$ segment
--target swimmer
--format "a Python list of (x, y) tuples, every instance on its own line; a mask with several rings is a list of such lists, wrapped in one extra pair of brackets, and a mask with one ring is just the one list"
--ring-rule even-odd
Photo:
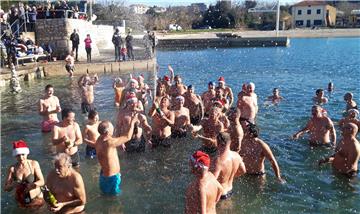
[(314, 105), (312, 108), (312, 116), (309, 120), (304, 128), (293, 135), (293, 139), (295, 140), (299, 139), (300, 136), (308, 132), (310, 136), (309, 142), (311, 147), (312, 146), (320, 146), (322, 145), (327, 146), (331, 146), (335, 148), (336, 144), (336, 134), (334, 126), (332, 120), (324, 114), (324, 110), (321, 106)]
[(273, 95), (268, 97), (267, 99), (273, 103), (275, 104), (280, 103), (283, 99), (283, 97), (279, 95), (280, 92), (278, 88), (274, 88), (273, 91)]
[(54, 94), (54, 88), (51, 84), (45, 86), (45, 93), (44, 97), (40, 99), (39, 104), (39, 114), (43, 116), (43, 120), (41, 124), (41, 128), (43, 132), (51, 132), (55, 124), (59, 122), (57, 115), (57, 113), (61, 112), (61, 109), (59, 99)]
[(65, 59), (66, 64), (65, 67), (66, 69), (69, 74), (69, 76), (70, 78), (74, 76), (73, 75), (75, 69), (74, 62), (75, 64), (74, 53), (72, 50), (67, 56)]
[(213, 99), (213, 103), (216, 104), (218, 100), (219, 102), (220, 100), (222, 111), (222, 112), (226, 112), (229, 109), (230, 105), (229, 100), (228, 100), (223, 92), (223, 91), (220, 87), (216, 87), (215, 90), (215, 98)]
[(358, 119), (359, 113), (359, 111), (355, 109), (349, 109), (347, 112), (347, 116), (340, 120), (338, 124), (340, 125), (338, 126), (342, 129), (344, 126), (345, 125), (349, 123), (353, 123), (353, 124), (357, 125), (358, 129), (360, 129), (360, 120)]
[(346, 111), (347, 111), (351, 109), (357, 109), (358, 111), (358, 107), (356, 103), (353, 99), (353, 94), (349, 92), (347, 92), (344, 96), (344, 100), (346, 103)]
[(225, 106), (225, 100), (214, 100), (213, 103), (213, 107), (219, 108), (220, 110), (220, 112), (219, 121), (223, 123), (224, 127), (224, 131), (228, 131), (227, 130), (229, 127), (230, 123), (225, 113), (227, 110), (227, 108)]
[(123, 150), (127, 152), (141, 152), (145, 151), (145, 142), (151, 145), (151, 135), (152, 129), (150, 125), (148, 124), (146, 116), (138, 109), (139, 100), (133, 95), (127, 97), (126, 105), (124, 109), (120, 109), (120, 110), (117, 116), (116, 121), (115, 136), (119, 136), (124, 135), (128, 132), (132, 120), (136, 121), (135, 125), (134, 130), (129, 141), (122, 145)]
[(190, 158), (190, 164), (192, 172), (196, 177), (189, 185), (186, 190), (185, 197), (185, 214), (201, 213), (205, 213), (210, 214), (216, 213), (216, 205), (220, 198), (223, 192), (223, 188), (220, 183), (216, 180), (215, 176), (209, 171), (210, 163), (210, 158), (207, 154), (200, 151), (196, 151)]
[(50, 191), (54, 196), (57, 201), (53, 207), (50, 207), (50, 211), (58, 213), (80, 213), (85, 210), (86, 198), (86, 193), (82, 175), (72, 168), (71, 157), (64, 153), (59, 153), (54, 158), (54, 169), (51, 170), (47, 177), (46, 184)]
[[(217, 140), (216, 138), (220, 132), (224, 132), (225, 131), (223, 123), (219, 120), (219, 119), (221, 115), (221, 109), (216, 107), (214, 107), (210, 110), (208, 118), (204, 118), (200, 123), (201, 124), (196, 126), (194, 125), (190, 125), (190, 130), (191, 130), (194, 137), (194, 138), (198, 138), (202, 140), (203, 144), (200, 150), (201, 150), (209, 154), (214, 154), (217, 150)], [(202, 128), (203, 130), (203, 134), (201, 135), (197, 133), (201, 130)]]
[(329, 93), (332, 93), (334, 90), (334, 85), (331, 81), (330, 83), (329, 81), (327, 89)]
[(169, 96), (168, 95), (166, 92), (166, 88), (164, 84), (160, 82), (160, 84), (159, 82), (157, 86), (156, 95), (154, 100), (156, 103), (160, 103), (161, 99), (165, 96)]
[(246, 91), (248, 96), (250, 96), (253, 100), (254, 103), (256, 107), (256, 114), (258, 111), (258, 101), (257, 94), (255, 92), (255, 84), (251, 82), (247, 85), (247, 91)]
[(82, 99), (81, 105), (82, 113), (85, 114), (89, 113), (91, 110), (95, 110), (94, 103), (94, 86), (99, 80), (99, 79), (96, 73), (93, 77), (92, 77), (87, 74), (82, 76), (81, 76), (78, 81), (79, 91), (80, 89), (81, 101)]
[(169, 94), (172, 98), (176, 98), (178, 96), (182, 96), (187, 90), (186, 86), (182, 83), (182, 77), (181, 79), (180, 75), (176, 75), (174, 78), (174, 84), (170, 87)]
[(148, 95), (151, 100), (152, 98), (152, 96), (150, 88), (144, 81), (144, 77), (143, 75), (139, 75), (137, 79), (139, 84), (138, 87), (138, 89), (141, 95), (140, 95), (141, 97), (139, 98), (141, 102), (142, 102), (144, 106), (148, 104), (147, 95)]
[(314, 97), (313, 98), (314, 103), (317, 104), (321, 105), (322, 104), (326, 104), (328, 101), (328, 97), (327, 99), (324, 95), (324, 90), (322, 89), (317, 89), (316, 92), (316, 96)]
[(204, 117), (204, 107), (200, 96), (194, 93), (196, 91), (195, 90), (194, 86), (190, 85), (189, 85), (187, 89), (187, 91), (184, 95), (185, 101), (184, 106), (189, 109), (190, 115), (190, 120), (191, 124), (198, 125), (203, 117)]
[(224, 77), (220, 76), (222, 77), (219, 77), (218, 82), (218, 86), (220, 90), (221, 90), (224, 97), (227, 101), (226, 103), (228, 103), (229, 107), (231, 107), (233, 103), (234, 99), (232, 89), (228, 86), (226, 85)]
[(356, 139), (356, 135), (358, 131), (358, 126), (352, 123), (346, 123), (342, 128), (342, 139), (339, 144), (335, 154), (327, 158), (323, 159), (319, 161), (319, 166), (324, 163), (331, 163), (335, 171), (345, 175), (351, 178), (356, 177), (358, 173), (358, 162), (360, 158), (360, 142)]
[(270, 148), (264, 141), (259, 138), (259, 130), (255, 124), (248, 123), (246, 130), (244, 138), (241, 145), (240, 155), (243, 159), (245, 166), (246, 170), (246, 174), (250, 175), (259, 176), (265, 176), (265, 159), (269, 160), (271, 164), (273, 170), (276, 177), (279, 182), (283, 183), (285, 182), (282, 178), (280, 173), (280, 169), (276, 160)]
[(239, 96), (238, 95), (237, 107), (240, 111), (241, 113), (240, 122), (242, 126), (243, 129), (245, 129), (247, 125), (248, 122), (255, 124), (255, 120), (257, 113), (257, 104), (254, 98), (249, 95), (248, 91), (246, 91)]
[(233, 192), (233, 181), (235, 176), (240, 176), (246, 173), (246, 169), (241, 157), (240, 157), (239, 153), (230, 150), (231, 139), (229, 134), (225, 132), (221, 132), (217, 137), (218, 151), (215, 161), (215, 165), (213, 173), (216, 178), (223, 187), (223, 192), (220, 199), (225, 200), (232, 196)]
[(165, 96), (161, 99), (160, 104), (158, 104), (154, 102), (148, 114), (152, 119), (153, 124), (152, 125), (152, 137), (151, 141), (152, 143), (152, 147), (154, 148), (160, 145), (164, 147), (170, 147), (171, 126), (173, 126), (175, 122), (175, 116), (174, 112), (169, 110), (170, 101), (168, 97), (166, 96)]
[(172, 65), (168, 65), (169, 76), (165, 75), (162, 80), (160, 79), (161, 81), (160, 82), (164, 84), (166, 90), (165, 90), (167, 94), (169, 94), (170, 88), (173, 83), (174, 79), (174, 71), (172, 67), (170, 66)]
[(209, 82), (208, 85), (208, 90), (201, 95), (201, 98), (203, 102), (204, 106), (204, 111), (205, 111), (204, 115), (208, 115), (209, 112), (213, 105), (212, 101), (215, 97), (216, 93), (215, 92), (215, 82)]
[(113, 86), (115, 95), (114, 102), (116, 107), (119, 107), (120, 105), (121, 99), (122, 101), (123, 92), (125, 88), (125, 86), (121, 78), (116, 78), (113, 83)]
[(172, 138), (181, 138), (186, 137), (186, 131), (188, 127), (190, 124), (190, 116), (189, 109), (185, 107), (184, 106), (185, 99), (183, 96), (179, 96), (175, 98), (175, 106), (174, 111), (175, 119), (174, 124), (172, 127)]
[(30, 152), (26, 142), (22, 140), (13, 142), (13, 156), (17, 158), (17, 163), (10, 166), (5, 180), (4, 190), (8, 192), (12, 191), (15, 187), (15, 198), (17, 202), (20, 207), (29, 208), (35, 208), (37, 209), (44, 205), (43, 195), (40, 189), (44, 184), (44, 180), (43, 175), (39, 163), (35, 160), (31, 160), (27, 158)]
[(240, 113), (239, 109), (232, 107), (229, 111), (228, 118), (230, 122), (230, 123), (229, 127), (227, 131), (230, 135), (231, 140), (231, 144), (230, 147), (231, 151), (239, 152), (241, 147), (241, 143), (243, 139), (244, 135), (244, 133), (242, 127), (240, 123), (241, 111)]
[(98, 129), (98, 125), (100, 124), (98, 112), (94, 111), (96, 110), (91, 110), (88, 115), (88, 121), (84, 129), (84, 141), (87, 145), (86, 146), (86, 156), (91, 158), (92, 159), (96, 157), (96, 151), (94, 147), (97, 139), (99, 136), (99, 134), (97, 130)]
[(99, 182), (100, 188), (102, 192), (106, 195), (117, 195), (121, 193), (121, 187), (120, 189), (121, 181), (120, 163), (118, 153), (116, 148), (124, 144), (130, 140), (134, 131), (134, 127), (136, 120), (132, 118), (129, 128), (125, 134), (119, 137), (113, 137), (114, 128), (110, 121), (102, 121), (98, 127), (98, 131), (100, 135), (97, 140), (95, 146), (96, 152), (101, 169), (100, 173)]
[(77, 122), (75, 122), (75, 114), (72, 109), (64, 108), (61, 113), (62, 115), (62, 121), (58, 124), (54, 126), (53, 133), (52, 142), (56, 147), (56, 153), (65, 153), (71, 156), (73, 167), (80, 167), (80, 158), (78, 150), (78, 146), (82, 144), (82, 136), (80, 128)]

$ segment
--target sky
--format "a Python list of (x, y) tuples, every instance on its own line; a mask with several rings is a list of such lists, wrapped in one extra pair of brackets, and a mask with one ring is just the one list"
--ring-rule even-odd
[[(216, 0), (125, 0), (125, 2), (127, 5), (134, 4), (143, 4), (151, 6), (155, 5), (165, 7), (170, 6), (186, 6), (191, 4), (192, 3), (204, 3), (208, 5), (213, 4), (214, 4), (218, 1)], [(285, 3), (291, 4), (301, 1), (299, 0), (280, 0), (281, 4), (287, 4)], [(257, 1), (268, 2), (273, 2), (276, 0), (259, 0)], [(232, 2), (237, 2), (242, 0), (235, 0)]]

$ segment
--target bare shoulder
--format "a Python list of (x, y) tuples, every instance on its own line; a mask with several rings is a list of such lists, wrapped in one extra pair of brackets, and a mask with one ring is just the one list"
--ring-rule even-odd
[(41, 166), (39, 164), (38, 161), (34, 160), (29, 160), (32, 166), (37, 168)]

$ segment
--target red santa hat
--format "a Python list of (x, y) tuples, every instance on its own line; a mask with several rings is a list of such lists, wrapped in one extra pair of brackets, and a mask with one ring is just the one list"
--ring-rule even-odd
[(218, 100), (214, 100), (213, 103), (214, 104), (218, 104), (222, 106), (222, 108), (225, 104), (224, 101), (217, 99)]
[(210, 159), (209, 155), (201, 151), (196, 151), (190, 158), (191, 162), (193, 163), (196, 168), (208, 169), (210, 166)]
[(134, 103), (138, 102), (138, 100), (135, 94), (130, 93), (130, 95), (129, 93), (126, 97), (126, 102), (129, 103)]
[(15, 156), (23, 154), (28, 155), (30, 152), (26, 142), (22, 140), (17, 141), (13, 142), (13, 156)]
[(170, 81), (170, 79), (166, 74), (163, 79), (165, 80), (163, 81)]
[(219, 76), (218, 82), (221, 82), (225, 84), (225, 80), (223, 76), (221, 76), (220, 78)]

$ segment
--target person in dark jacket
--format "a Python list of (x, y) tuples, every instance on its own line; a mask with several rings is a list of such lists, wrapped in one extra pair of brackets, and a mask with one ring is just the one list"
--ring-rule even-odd
[(118, 61), (120, 61), (120, 53), (122, 40), (121, 37), (119, 30), (119, 29), (116, 28), (115, 33), (113, 34), (112, 41), (113, 45), (114, 43), (115, 51), (115, 62)]
[(130, 60), (134, 60), (133, 47), (133, 36), (131, 35), (131, 31), (129, 31), (128, 34), (125, 39), (126, 43), (126, 46), (128, 58)]
[(75, 28), (73, 32), (70, 36), (70, 40), (72, 41), (72, 50), (75, 54), (76, 52), (75, 59), (77, 62), (78, 60), (78, 50), (79, 44), (80, 38), (79, 40), (79, 35), (76, 31), (76, 30)]

